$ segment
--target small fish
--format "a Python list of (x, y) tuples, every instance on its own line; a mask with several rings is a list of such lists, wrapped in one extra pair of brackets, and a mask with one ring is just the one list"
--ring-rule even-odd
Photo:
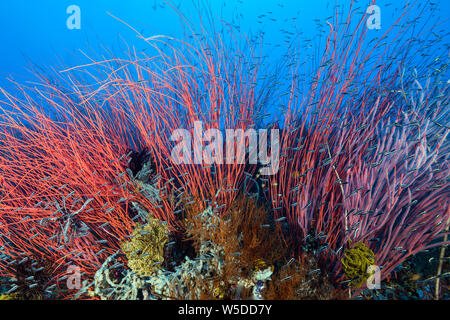
[(317, 273), (321, 271), (321, 269), (319, 268), (317, 269), (315, 269), (307, 273), (310, 274)]
[(108, 208), (105, 212), (105, 214), (107, 214), (113, 211), (116, 207), (110, 207), (112, 208)]
[(6, 292), (6, 294), (10, 294), (19, 288), (19, 286), (15, 285), (13, 285), (11, 289)]
[(288, 276), (284, 278), (279, 281), (280, 283), (290, 279), (292, 278), (292, 276)]
[(294, 258), (291, 258), (285, 266), (287, 267), (291, 265), (295, 260)]
[(45, 267), (40, 267), (36, 269), (33, 269), (34, 272), (39, 272), (45, 269), (43, 268)]
[(28, 257), (26, 257), (24, 258), (18, 262), (18, 264), (22, 264), (28, 260)]

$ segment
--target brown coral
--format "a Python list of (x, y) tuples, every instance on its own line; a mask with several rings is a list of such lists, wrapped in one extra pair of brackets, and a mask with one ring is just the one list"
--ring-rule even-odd
[(301, 260), (296, 260), (286, 264), (279, 268), (266, 288), (262, 293), (263, 299), (286, 300), (324, 300), (347, 299), (348, 297), (344, 291), (334, 288), (330, 283), (327, 278), (318, 267), (316, 260), (312, 257), (308, 255), (304, 255)]
[(215, 279), (206, 279), (217, 284), (211, 291), (209, 283), (204, 285), (202, 298), (214, 299), (219, 297), (230, 298), (250, 298), (250, 292), (244, 288), (239, 288), (241, 279), (251, 279), (253, 271), (261, 265), (261, 261), (273, 270), (273, 264), (284, 256), (286, 251), (282, 241), (280, 226), (270, 222), (268, 211), (255, 200), (244, 197), (240, 197), (227, 209), (220, 214), (216, 213), (205, 224), (204, 216), (200, 215), (201, 206), (197, 202), (187, 207), (186, 214), (186, 230), (190, 239), (194, 240), (194, 245), (198, 252), (202, 244), (209, 243), (220, 248), (223, 261), (222, 269)]

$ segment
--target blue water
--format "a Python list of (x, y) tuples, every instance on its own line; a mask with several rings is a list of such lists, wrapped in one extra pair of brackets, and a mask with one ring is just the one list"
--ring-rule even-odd
[[(76, 65), (87, 61), (84, 55), (100, 51), (101, 45), (117, 54), (126, 49), (125, 44), (132, 45), (139, 51), (148, 46), (144, 41), (138, 39), (135, 32), (126, 25), (111, 16), (113, 15), (127, 23), (147, 37), (161, 34), (176, 37), (183, 37), (179, 15), (161, 0), (1, 0), (0, 5), (0, 39), (1, 43), (0, 60), (0, 86), (8, 89), (11, 85), (7, 79), (13, 76), (17, 81), (28, 80), (30, 76), (26, 68), (29, 61), (40, 66), (52, 66), (57, 69), (64, 65)], [(207, 1), (173, 0), (175, 8), (183, 12), (194, 25), (199, 25), (195, 12), (200, 9), (202, 17), (206, 6), (210, 9), (216, 21), (220, 18), (234, 25), (239, 25), (241, 33), (252, 34), (265, 33), (266, 49), (272, 47), (272, 55), (274, 60), (279, 58), (285, 45), (285, 34), (280, 30), (289, 30), (302, 33), (305, 38), (314, 38), (317, 34), (317, 28), (314, 19), (324, 19), (333, 15), (332, 8), (335, 1), (321, 0), (317, 1), (305, 0), (211, 0)], [(407, 2), (398, 0), (376, 1), (382, 11), (382, 29), (372, 33), (383, 32), (392, 21), (392, 14)], [(448, 18), (450, 11), (450, 0), (434, 0), (435, 18), (445, 22), (436, 29), (444, 32), (450, 30)], [(69, 16), (65, 11), (69, 5), (78, 5), (81, 10), (81, 30), (69, 30), (65, 24)], [(369, 1), (358, 1), (356, 6), (367, 8)], [(349, 4), (349, 0), (338, 0), (337, 3), (344, 6)], [(266, 14), (264, 18), (257, 17)]]

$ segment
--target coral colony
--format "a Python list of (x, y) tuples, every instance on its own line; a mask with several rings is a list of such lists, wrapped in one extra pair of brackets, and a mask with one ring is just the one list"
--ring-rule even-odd
[[(241, 129), (236, 130), (228, 129), (224, 130), (226, 135), (224, 140), (221, 130), (212, 127), (203, 133), (203, 126), (201, 120), (194, 123), (194, 138), (192, 138), (190, 132), (184, 129), (178, 129), (174, 131), (171, 137), (172, 141), (182, 139), (174, 147), (171, 153), (172, 162), (178, 164), (214, 164), (221, 165), (225, 163), (229, 165), (238, 164), (245, 164), (247, 159), (249, 164), (257, 165), (256, 164), (268, 165), (260, 169), (261, 175), (272, 175), (277, 173), (279, 160), (279, 134), (278, 130), (271, 129), (271, 151), (269, 156), (267, 151), (268, 129), (263, 129), (255, 130), (250, 128), (245, 131)], [(204, 147), (204, 140), (210, 143)], [(248, 148), (248, 159), (245, 158), (246, 152)], [(244, 143), (248, 142), (248, 146)]]
[[(129, 51), (127, 59), (111, 56), (52, 72), (35, 68), (37, 80), (30, 86), (18, 83), (15, 95), (1, 88), (0, 143), (0, 267), (2, 299), (345, 299), (448, 298), (448, 269), (443, 254), (449, 242), (450, 203), (448, 44), (437, 23), (419, 31), (414, 27), (430, 18), (434, 6), (419, 2), (407, 4), (397, 11), (393, 25), (377, 25), (376, 16), (380, 14), (376, 6), (366, 11), (350, 0), (345, 8), (336, 5), (333, 16), (317, 24), (323, 39), (314, 56), (304, 57), (305, 47), (313, 43), (291, 34), (292, 44), (275, 72), (267, 65), (259, 37), (247, 37), (225, 23), (222, 30), (205, 26), (184, 41), (161, 35), (149, 38), (135, 31), (157, 54)], [(430, 274), (413, 269), (419, 258), (435, 263)], [(422, 17), (412, 14), (416, 6), (422, 11)], [(184, 19), (188, 30), (196, 30)]]

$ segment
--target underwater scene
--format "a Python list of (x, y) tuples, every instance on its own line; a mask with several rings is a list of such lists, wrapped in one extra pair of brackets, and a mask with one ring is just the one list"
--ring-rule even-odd
[(450, 0), (49, 0), (1, 0), (0, 13), (0, 300), (450, 300), (450, 248), (450, 97)]

